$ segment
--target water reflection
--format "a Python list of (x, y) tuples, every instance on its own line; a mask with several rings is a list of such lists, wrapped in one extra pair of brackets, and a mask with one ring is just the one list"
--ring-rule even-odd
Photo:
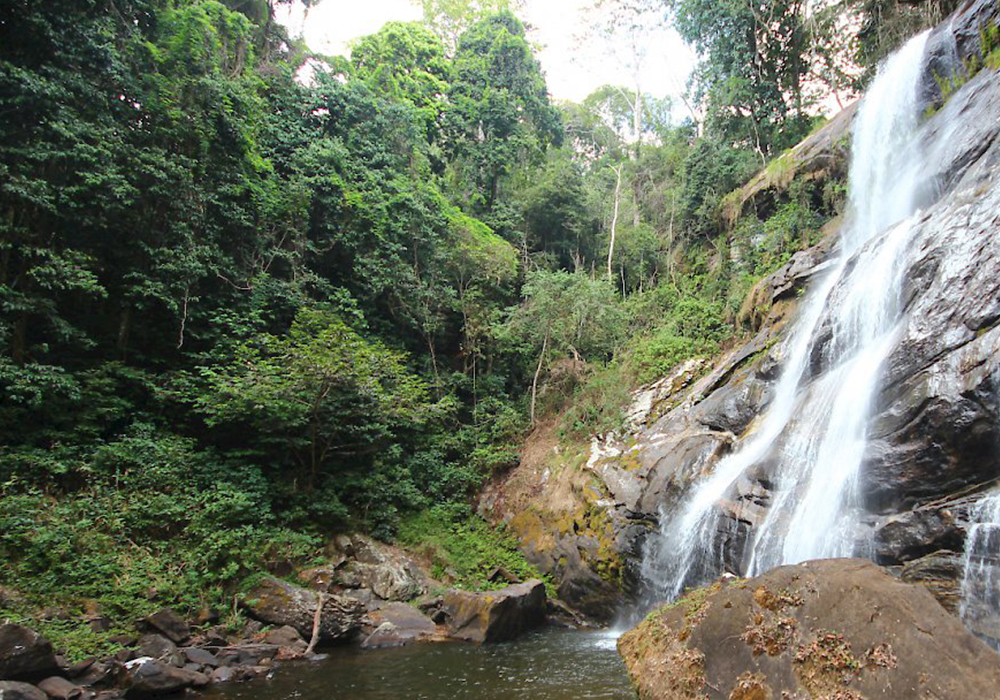
[(635, 696), (616, 650), (617, 633), (609, 631), (585, 632), (546, 628), (508, 644), (478, 646), (456, 643), (421, 644), (387, 650), (363, 651), (354, 648), (334, 650), (329, 660), (312, 665), (294, 664), (279, 668), (270, 680), (218, 686), (208, 694), (214, 700), (232, 700), (240, 698), (259, 700), (387, 700), (634, 700)]

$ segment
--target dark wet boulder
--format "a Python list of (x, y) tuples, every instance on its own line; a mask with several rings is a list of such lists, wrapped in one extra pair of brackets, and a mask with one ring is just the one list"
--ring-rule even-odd
[(544, 623), (546, 611), (546, 597), (544, 583), (538, 580), (531, 580), (524, 583), (512, 585), (497, 591), (475, 593), (453, 589), (446, 593), (442, 607), (446, 620), (447, 633), (450, 637), (479, 643), (508, 641)]
[(876, 525), (874, 541), (876, 560), (882, 564), (899, 564), (917, 559), (936, 551), (946, 549), (961, 549), (964, 541), (964, 533), (958, 524), (956, 513), (952, 509), (944, 508), (936, 509), (924, 508), (885, 517)]
[(31, 684), (13, 681), (0, 681), (0, 699), (5, 700), (48, 700), (46, 693)]
[(1000, 666), (995, 653), (942, 607), (924, 587), (903, 582), (868, 560), (832, 559), (782, 567), (750, 580), (730, 578), (696, 591), (648, 616), (644, 622), (621, 638), (618, 646), (642, 700), (660, 699), (803, 698), (881, 698), (887, 700), (961, 700), (994, 697), (1000, 684)]
[(181, 644), (187, 641), (191, 635), (191, 629), (186, 620), (173, 610), (165, 608), (145, 618), (144, 622), (149, 626), (176, 644)]
[(129, 670), (126, 681), (128, 698), (146, 698), (174, 693), (190, 687), (200, 687), (208, 684), (210, 679), (205, 674), (171, 666), (154, 660), (145, 660), (132, 666)]
[(29, 628), (14, 624), (2, 624), (0, 628), (0, 679), (11, 680), (33, 680), (43, 678), (58, 670), (57, 662), (51, 643), (46, 639)]
[(904, 582), (918, 584), (927, 588), (943, 607), (950, 612), (958, 615), (961, 603), (961, 582), (963, 574), (962, 555), (953, 551), (939, 550), (909, 562), (903, 566), (900, 577)]
[(250, 589), (243, 597), (242, 604), (251, 615), (262, 622), (273, 625), (290, 625), (305, 637), (311, 635), (317, 605), (321, 605), (320, 637), (321, 641), (337, 641), (350, 636), (360, 628), (365, 612), (364, 606), (358, 601), (341, 595), (308, 590), (273, 577), (266, 577)]

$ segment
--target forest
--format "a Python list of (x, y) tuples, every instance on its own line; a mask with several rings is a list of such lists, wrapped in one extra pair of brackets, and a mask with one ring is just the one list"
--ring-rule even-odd
[[(935, 24), (959, 4), (953, 1), (847, 0), (815, 4), (798, 0), (603, 0), (601, 32), (624, 44), (643, 28), (671, 22), (700, 57), (682, 105), (624, 82), (603, 87), (578, 104), (553, 101), (517, 2), (424, 0), (424, 22), (393, 22), (354, 43), (350, 58), (319, 56), (274, 19), (281, 0), (10, 0), (0, 5), (0, 578), (0, 617), (38, 623), (67, 649), (108, 649), (124, 622), (168, 604), (188, 610), (221, 605), (253, 573), (286, 571), (311, 561), (335, 533), (364, 532), (386, 542), (444, 541), (459, 582), (475, 588), (498, 558), (526, 568), (509, 536), (478, 517), (473, 502), (483, 485), (517, 464), (522, 443), (533, 428), (548, 424), (567, 444), (618, 428), (631, 390), (661, 377), (685, 359), (712, 356), (749, 332), (743, 300), (755, 283), (819, 240), (822, 227), (845, 208), (843, 183), (786, 182), (780, 197), (751, 215), (725, 216), (727, 197), (757, 171), (784, 183), (782, 154), (824, 123), (824, 100), (851, 101), (870, 81), (879, 62), (917, 29)], [(39, 611), (56, 605), (80, 615), (93, 600), (114, 623), (103, 631)]]

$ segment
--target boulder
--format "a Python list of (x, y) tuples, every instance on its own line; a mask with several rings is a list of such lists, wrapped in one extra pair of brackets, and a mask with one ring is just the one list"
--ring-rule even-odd
[(85, 694), (85, 689), (59, 676), (53, 676), (42, 681), (38, 684), (38, 688), (44, 692), (47, 696), (53, 700), (76, 700)]
[(154, 660), (149, 659), (130, 667), (126, 684), (128, 688), (126, 697), (133, 698), (144, 698), (174, 693), (189, 687), (200, 687), (208, 684), (210, 678), (204, 674), (174, 667)]
[(924, 587), (903, 582), (867, 560), (834, 559), (781, 567), (756, 578), (720, 580), (650, 614), (643, 623), (621, 637), (618, 647), (641, 699), (821, 698), (905, 700), (959, 700), (994, 697), (1000, 684), (1000, 665), (994, 652), (947, 612)]
[(156, 659), (166, 658), (174, 654), (178, 649), (177, 645), (162, 635), (158, 634), (147, 634), (140, 638), (138, 643), (139, 651), (142, 656), (147, 656)]
[(51, 642), (30, 629), (16, 624), (2, 624), (0, 628), (0, 679), (13, 680), (31, 680), (43, 678), (59, 670)]
[(287, 625), (269, 630), (263, 640), (268, 644), (291, 649), (297, 652), (304, 652), (308, 646), (308, 644), (294, 627)]
[(27, 683), (11, 681), (0, 681), (0, 700), (48, 700), (46, 693), (34, 686)]
[(453, 589), (446, 593), (441, 610), (445, 617), (448, 637), (480, 643), (508, 641), (531, 629), (545, 623), (546, 597), (544, 584), (536, 578), (521, 584), (512, 585), (498, 591), (475, 593)]
[(173, 610), (165, 608), (145, 618), (145, 622), (151, 627), (156, 630), (176, 644), (181, 644), (188, 640), (191, 635), (190, 627), (186, 621)]
[(180, 650), (188, 662), (205, 667), (216, 667), (220, 663), (215, 654), (206, 649), (195, 647), (188, 647)]
[(900, 577), (904, 582), (919, 584), (927, 588), (943, 607), (951, 613), (958, 615), (961, 604), (961, 582), (963, 574), (963, 566), (962, 555), (949, 550), (940, 550), (907, 563), (903, 566)]
[(443, 636), (434, 622), (415, 607), (405, 603), (391, 602), (369, 615), (370, 621), (376, 628), (362, 643), (362, 648), (379, 648), (404, 645), (419, 640), (439, 639)]
[(230, 682), (233, 678), (235, 674), (235, 670), (231, 667), (225, 666), (214, 669), (211, 673), (210, 680), (211, 683), (221, 683)]
[(327, 642), (346, 639), (360, 628), (365, 611), (364, 606), (357, 601), (341, 595), (311, 591), (272, 577), (266, 577), (245, 594), (241, 603), (252, 616), (263, 622), (273, 625), (290, 625), (305, 637), (311, 636), (317, 604), (321, 605), (320, 639)]

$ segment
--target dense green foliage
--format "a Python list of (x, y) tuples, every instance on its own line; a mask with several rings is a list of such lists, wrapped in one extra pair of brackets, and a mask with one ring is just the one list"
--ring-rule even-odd
[(501, 528), (493, 528), (484, 520), (470, 513), (467, 507), (455, 504), (446, 506), (437, 506), (405, 518), (400, 526), (399, 541), (431, 562), (431, 573), (438, 580), (451, 582), (458, 587), (470, 590), (494, 590), (509, 585), (508, 576), (521, 580), (537, 577), (537, 571), (526, 562), (515, 537)]

